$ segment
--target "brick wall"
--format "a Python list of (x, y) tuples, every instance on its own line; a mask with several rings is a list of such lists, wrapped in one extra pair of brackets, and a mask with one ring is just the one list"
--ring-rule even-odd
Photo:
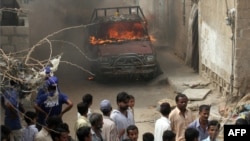
[(250, 62), (249, 64), (250, 56), (250, 29), (250, 1), (248, 0), (238, 0), (236, 4), (236, 10), (237, 8), (236, 15), (236, 28), (235, 32), (236, 34), (236, 38), (235, 59), (235, 72), (234, 70), (235, 75), (235, 79), (234, 83), (235, 87), (239, 88), (239, 92), (244, 93), (246, 93), (250, 91), (250, 72), (249, 74), (250, 66)]
[(16, 52), (24, 50), (29, 48), (29, 27), (28, 18), (26, 17), (20, 17), (20, 20), (23, 21), (24, 21), (24, 26), (0, 26), (0, 33), (1, 43), (0, 41), (1, 49), (2, 49), (6, 52), (4, 53)]

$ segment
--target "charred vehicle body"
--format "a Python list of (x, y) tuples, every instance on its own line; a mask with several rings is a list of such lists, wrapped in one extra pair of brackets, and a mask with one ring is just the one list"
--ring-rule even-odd
[(92, 16), (90, 23), (91, 25), (88, 29), (88, 44), (85, 48), (86, 50), (95, 60), (91, 67), (91, 71), (98, 77), (131, 76), (147, 78), (150, 79), (156, 76), (158, 69), (158, 65), (156, 57), (156, 53), (151, 42), (150, 37), (147, 30), (147, 22), (140, 7), (136, 6), (131, 7), (125, 7), (103, 8), (95, 9)]

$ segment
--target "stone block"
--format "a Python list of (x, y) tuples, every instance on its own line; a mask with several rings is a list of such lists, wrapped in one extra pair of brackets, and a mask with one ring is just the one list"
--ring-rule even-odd
[(27, 35), (28, 36), (30, 32), (29, 30), (30, 29), (24, 26), (17, 26), (16, 29), (16, 34), (19, 35)]
[(8, 44), (9, 44), (9, 40), (8, 36), (0, 36), (1, 39), (0, 40), (1, 45)]
[(243, 39), (238, 39), (236, 43), (237, 48), (241, 48), (248, 47), (250, 46), (250, 44), (249, 40)]
[(238, 56), (242, 56), (244, 53), (244, 51), (240, 48), (236, 48), (235, 51), (235, 56), (237, 57)]
[(185, 89), (187, 90), (183, 91), (183, 95), (184, 93), (189, 99), (190, 100), (203, 100), (206, 96), (211, 90), (212, 89)]
[[(16, 45), (16, 51), (25, 51), (26, 50), (27, 51), (28, 47), (26, 44), (20, 44)], [(20, 54), (26, 55), (26, 53), (28, 52), (24, 52)]]
[[(250, 40), (250, 29), (246, 29), (241, 31), (242, 33), (242, 38)], [(250, 15), (250, 14), (249, 13), (249, 15)]]
[(236, 5), (237, 9), (247, 9), (248, 7), (248, 0), (238, 0)]
[(20, 43), (15, 45), (16, 47), (17, 52), (18, 51), (27, 50), (29, 48), (29, 44), (27, 43)]
[(27, 38), (24, 36), (13, 36), (12, 39), (12, 43), (15, 45), (22, 44), (26, 44), (27, 45), (29, 43), (28, 38)]
[(239, 19), (250, 19), (250, 15), (249, 12), (250, 14), (250, 9), (240, 9), (238, 10), (237, 11), (237, 15)]
[(237, 19), (237, 24), (236, 22), (237, 27), (236, 28), (240, 30), (244, 29), (248, 27), (250, 27), (250, 19)]
[(236, 38), (241, 38), (242, 37), (241, 32), (242, 28), (236, 28), (236, 35), (235, 33)]
[(3, 50), (6, 54), (15, 52), (16, 50), (15, 51), (15, 46), (11, 45), (2, 45), (2, 48)]
[(15, 33), (15, 27), (13, 26), (1, 26), (1, 29), (2, 33), (0, 34), (5, 35), (14, 35)]

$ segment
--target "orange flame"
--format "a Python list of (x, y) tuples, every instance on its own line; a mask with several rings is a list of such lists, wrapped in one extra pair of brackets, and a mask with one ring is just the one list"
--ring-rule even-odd
[(143, 28), (141, 23), (133, 23), (132, 25), (129, 23), (116, 23), (108, 30), (108, 34), (109, 38), (122, 39), (133, 39), (142, 38), (143, 36)]
[(121, 42), (125, 40), (132, 40), (139, 39), (147, 37), (144, 30), (143, 24), (139, 22), (118, 22), (110, 24), (109, 24), (105, 27), (103, 28), (106, 28), (101, 31), (106, 33), (101, 33), (102, 35), (100, 36), (103, 36), (99, 38), (92, 36), (90, 38), (90, 43), (93, 44), (103, 44), (115, 42)]

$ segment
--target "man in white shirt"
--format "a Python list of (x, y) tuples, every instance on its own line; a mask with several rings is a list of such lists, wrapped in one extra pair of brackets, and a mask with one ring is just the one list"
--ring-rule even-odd
[(114, 121), (110, 118), (111, 110), (112, 112), (112, 107), (110, 101), (105, 99), (106, 100), (102, 100), (100, 104), (100, 109), (103, 114), (103, 121), (104, 125), (103, 123), (102, 133), (103, 139), (106, 141), (119, 141), (118, 133), (117, 128)]
[[(91, 108), (90, 108), (93, 102), (93, 96), (91, 94), (87, 93), (84, 95), (83, 94), (82, 101), (82, 102), (87, 104), (88, 106), (88, 110), (87, 117), (89, 118), (92, 112)], [(77, 116), (78, 119), (81, 115), (78, 111)]]
[(50, 116), (52, 117), (48, 117), (47, 124), (47, 126), (43, 126), (41, 130), (36, 134), (34, 141), (53, 141), (50, 133), (52, 131), (49, 129), (54, 129), (56, 127), (60, 124), (62, 123), (62, 119), (58, 116)]
[(161, 104), (160, 107), (160, 112), (162, 116), (156, 121), (155, 126), (154, 137), (155, 135), (155, 141), (162, 141), (163, 134), (165, 130), (171, 130), (171, 125), (170, 125), (171, 123), (169, 119), (168, 118), (170, 111), (171, 113), (171, 108), (169, 103), (165, 102)]
[(135, 124), (133, 115), (131, 111), (129, 109), (128, 111), (129, 104), (128, 106), (129, 100), (129, 95), (125, 92), (121, 92), (119, 93), (118, 93), (116, 101), (117, 101), (118, 108), (117, 110), (113, 110), (110, 117), (112, 118), (115, 123), (117, 127), (119, 136), (120, 137), (120, 141), (122, 141), (127, 138), (126, 129), (129, 125), (133, 125)]
[(27, 125), (23, 130), (23, 141), (34, 141), (35, 136), (38, 132), (38, 128), (37, 130), (35, 123), (36, 119), (36, 113), (32, 111), (27, 111), (25, 114), (24, 119)]

